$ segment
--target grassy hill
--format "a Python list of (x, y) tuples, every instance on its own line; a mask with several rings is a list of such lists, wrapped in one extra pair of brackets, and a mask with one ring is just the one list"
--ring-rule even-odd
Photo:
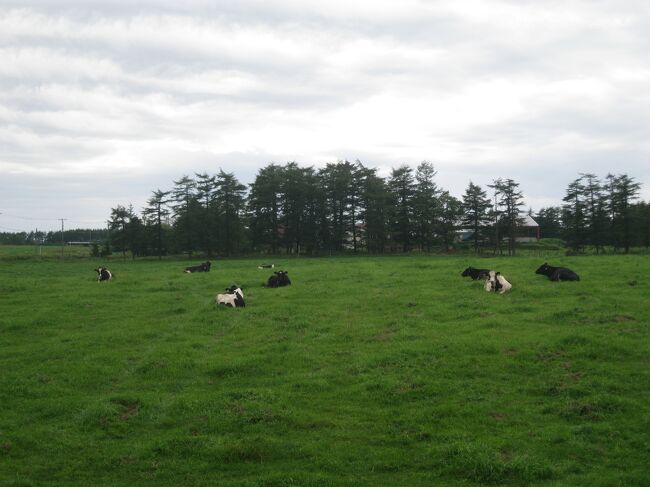
[[(0, 476), (1, 485), (233, 485), (237, 486), (350, 485), (533, 485), (646, 486), (650, 480), (650, 258), (642, 256), (558, 257), (549, 263), (570, 266), (583, 278), (579, 283), (553, 283), (533, 272), (543, 260), (531, 258), (420, 257), (276, 259), (295, 283), (286, 289), (266, 289), (261, 286), (271, 272), (257, 269), (257, 260), (213, 261), (212, 273), (182, 274), (186, 261), (111, 262), (115, 280), (97, 284), (93, 270), (100, 262), (80, 259), (66, 262), (11, 259), (0, 262)], [(459, 274), (468, 264), (500, 270), (514, 285), (512, 293), (501, 296), (483, 292), (482, 283), (462, 279)], [(245, 290), (246, 309), (215, 308), (213, 296), (234, 282)]]

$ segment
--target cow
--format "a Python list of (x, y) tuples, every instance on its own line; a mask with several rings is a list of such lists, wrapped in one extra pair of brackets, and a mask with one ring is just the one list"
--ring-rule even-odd
[(497, 292), (501, 295), (512, 288), (512, 285), (502, 276), (500, 272), (489, 271), (489, 275), (485, 281), (485, 291), (490, 292)]
[(470, 277), (474, 280), (484, 279), (488, 277), (490, 271), (487, 269), (482, 269), (474, 268), (470, 266), (463, 271), (461, 275), (463, 277)]
[(235, 308), (240, 307), (245, 307), (245, 304), (243, 292), (238, 286), (234, 285), (229, 288), (226, 288), (224, 294), (218, 294), (215, 298), (215, 304), (219, 304)]
[(270, 269), (274, 268), (274, 264), (263, 264), (258, 266), (258, 269)]
[(287, 271), (276, 271), (273, 275), (269, 277), (267, 282), (266, 287), (273, 288), (281, 287), (286, 286), (291, 284), (291, 280), (289, 279)]
[(97, 280), (97, 282), (107, 281), (111, 279), (113, 275), (107, 268), (103, 267), (100, 267), (94, 270), (98, 273)]
[(211, 261), (207, 261), (196, 266), (192, 266), (185, 268), (184, 272), (186, 273), (205, 272), (209, 272), (211, 267)]
[(551, 281), (580, 281), (579, 276), (573, 271), (567, 268), (550, 266), (545, 261), (535, 272), (539, 274), (547, 276)]

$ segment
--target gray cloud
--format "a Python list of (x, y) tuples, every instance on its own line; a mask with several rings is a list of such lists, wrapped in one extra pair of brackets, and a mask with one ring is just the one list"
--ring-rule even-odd
[[(372, 3), (343, 1), (253, 0), (211, 2), (194, 0), (189, 2), (153, 1), (138, 2), (60, 1), (5, 2), (0, 23), (0, 208), (0, 225), (31, 229), (31, 220), (9, 220), (7, 215), (63, 217), (102, 222), (116, 203), (142, 205), (153, 189), (169, 187), (180, 175), (225, 168), (247, 183), (266, 162), (292, 160), (316, 166), (341, 159), (358, 160), (386, 171), (402, 163), (414, 165), (425, 159), (435, 163), (440, 184), (460, 196), (470, 179), (482, 185), (504, 176), (518, 180), (532, 207), (559, 203), (567, 183), (580, 172), (627, 172), (644, 184), (643, 198), (650, 198), (649, 133), (649, 51), (650, 6), (639, 0), (620, 3), (613, 0), (564, 2), (379, 0)], [(98, 182), (110, 185), (98, 193)]]

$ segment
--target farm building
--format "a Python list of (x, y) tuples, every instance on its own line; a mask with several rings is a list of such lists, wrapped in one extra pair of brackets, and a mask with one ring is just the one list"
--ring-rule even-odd
[[(527, 214), (522, 217), (522, 224), (518, 226), (516, 240), (518, 242), (529, 242), (539, 240), (541, 237), (539, 224), (529, 215)], [(456, 233), (458, 241), (463, 242), (473, 239), (474, 233), (472, 229), (465, 227), (463, 227), (461, 222), (458, 222), (459, 227)], [(503, 240), (508, 236), (502, 235)]]
[(540, 225), (529, 215), (527, 214), (522, 217), (523, 221), (522, 224), (518, 227), (516, 241), (519, 242), (529, 242), (538, 240), (541, 238), (540, 231)]

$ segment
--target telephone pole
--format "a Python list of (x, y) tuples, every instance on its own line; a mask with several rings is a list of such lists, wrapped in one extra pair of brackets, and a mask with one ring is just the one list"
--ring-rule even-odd
[(64, 253), (64, 221), (68, 219), (62, 218), (59, 219), (61, 222), (61, 258), (63, 261)]

